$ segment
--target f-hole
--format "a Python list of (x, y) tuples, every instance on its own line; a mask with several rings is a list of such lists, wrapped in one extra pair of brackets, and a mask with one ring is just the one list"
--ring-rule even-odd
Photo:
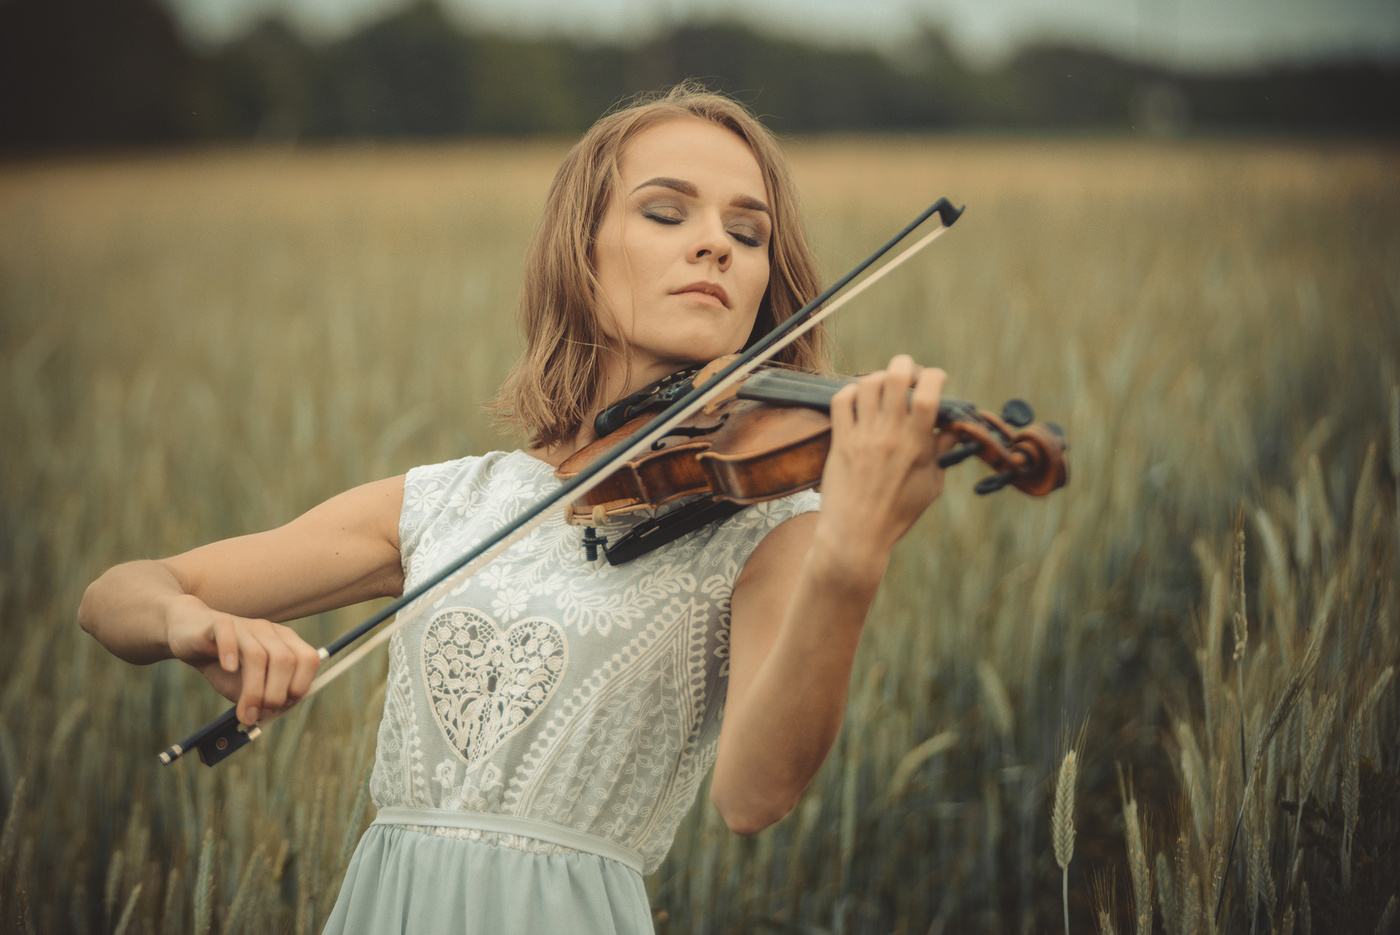
[(704, 436), (718, 431), (728, 420), (730, 413), (723, 413), (716, 423), (706, 426), (678, 426), (652, 444), (652, 450), (663, 450), (666, 446), (667, 440), (674, 437), (689, 438)]

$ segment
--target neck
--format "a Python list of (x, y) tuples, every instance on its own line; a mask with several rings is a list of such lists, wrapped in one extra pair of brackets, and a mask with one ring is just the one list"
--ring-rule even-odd
[(592, 413), (585, 422), (585, 426), (573, 437), (548, 446), (535, 447), (528, 450), (528, 454), (557, 468), (574, 452), (593, 441), (596, 437), (592, 430), (592, 420), (596, 413)]

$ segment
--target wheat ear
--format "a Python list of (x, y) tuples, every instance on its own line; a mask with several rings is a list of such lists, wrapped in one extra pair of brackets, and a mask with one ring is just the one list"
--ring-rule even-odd
[(194, 924), (193, 931), (198, 935), (209, 935), (212, 921), (214, 838), (212, 828), (207, 828), (204, 834), (197, 866), (194, 900)]
[(144, 884), (139, 881), (131, 892), (127, 900), (123, 911), (114, 931), (113, 935), (125, 935), (130, 927)]
[(1397, 897), (1392, 895), (1386, 905), (1376, 928), (1376, 935), (1393, 935), (1397, 913)]
[(1345, 754), (1342, 788), (1343, 796), (1344, 828), (1342, 848), (1342, 867), (1343, 889), (1349, 890), (1351, 879), (1352, 852), (1355, 846), (1354, 839), (1358, 815), (1359, 797), (1359, 750), (1362, 719), (1358, 711), (1346, 735)]
[[(1331, 622), (1330, 606), (1334, 595), (1336, 578), (1328, 586), (1321, 602), (1326, 609), (1315, 624), (1304, 655), (1265, 725), (1260, 737), (1251, 768), (1248, 773), (1237, 819), (1224, 860), (1223, 867), (1229, 867), (1251, 792), (1264, 759), (1263, 754), (1273, 737), (1300, 697), (1305, 684), (1316, 668), (1320, 659), (1322, 643)], [(1214, 915), (1218, 923), (1225, 889), (1223, 878), (1218, 893)]]
[(1236, 672), (1240, 719), (1240, 742), (1242, 781), (1244, 781), (1248, 759), (1245, 726), (1245, 706), (1242, 669), (1248, 641), (1248, 623), (1245, 584), (1245, 572), (1246, 544), (1244, 528), (1243, 509), (1242, 506), (1235, 518), (1234, 538), (1235, 542), (1233, 576), (1235, 606), (1232, 621), (1235, 643), (1232, 656)]
[(1077, 776), (1077, 751), (1072, 748), (1066, 752), (1059, 771), (1052, 815), (1052, 831), (1055, 859), (1062, 872), (1062, 897), (1064, 917), (1064, 932), (1068, 935), (1069, 929), (1067, 894), (1068, 867), (1072, 859), (1075, 839), (1075, 828), (1073, 819), (1074, 793)]
[(1125, 788), (1123, 812), (1126, 839), (1132, 882), (1137, 935), (1150, 935), (1153, 915), (1153, 899), (1150, 869), (1143, 840), (1141, 824), (1138, 817), (1137, 802), (1130, 797), (1130, 789)]

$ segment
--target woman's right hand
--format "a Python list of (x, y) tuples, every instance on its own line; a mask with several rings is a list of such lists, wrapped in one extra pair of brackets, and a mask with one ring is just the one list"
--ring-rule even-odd
[(236, 703), (239, 722), (251, 726), (264, 717), (281, 712), (304, 697), (321, 663), (319, 652), (290, 627), (263, 619), (246, 618), (213, 610), (196, 597), (186, 594), (172, 597), (165, 610), (167, 642), (173, 657), (197, 669), (224, 697)]
[(112, 567), (89, 586), (78, 610), (78, 623), (115, 655), (131, 663), (146, 664), (174, 657), (198, 669), (223, 696), (237, 703), (237, 718), (248, 726), (304, 697), (320, 664), (319, 654), (292, 629), (274, 621), (293, 620), (375, 598), (401, 595), (404, 577), (397, 533), (403, 498), (403, 475), (355, 487), (315, 507), (289, 523), (268, 531), (217, 541), (165, 559), (132, 561)]

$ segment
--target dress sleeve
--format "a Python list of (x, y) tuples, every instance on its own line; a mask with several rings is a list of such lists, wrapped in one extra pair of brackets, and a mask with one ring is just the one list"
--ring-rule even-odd
[(422, 541), (425, 533), (448, 505), (452, 479), (460, 475), (467, 461), (472, 459), (465, 458), (453, 461), (410, 469), (405, 476), (403, 504), (399, 524), (399, 535), (401, 563), (406, 575), (411, 571), (412, 560)]
[(741, 570), (749, 557), (768, 532), (787, 520), (808, 512), (820, 511), (821, 505), (821, 495), (813, 491), (804, 491), (775, 500), (755, 504), (745, 509), (724, 523), (724, 533), (735, 536), (732, 555), (736, 570)]

